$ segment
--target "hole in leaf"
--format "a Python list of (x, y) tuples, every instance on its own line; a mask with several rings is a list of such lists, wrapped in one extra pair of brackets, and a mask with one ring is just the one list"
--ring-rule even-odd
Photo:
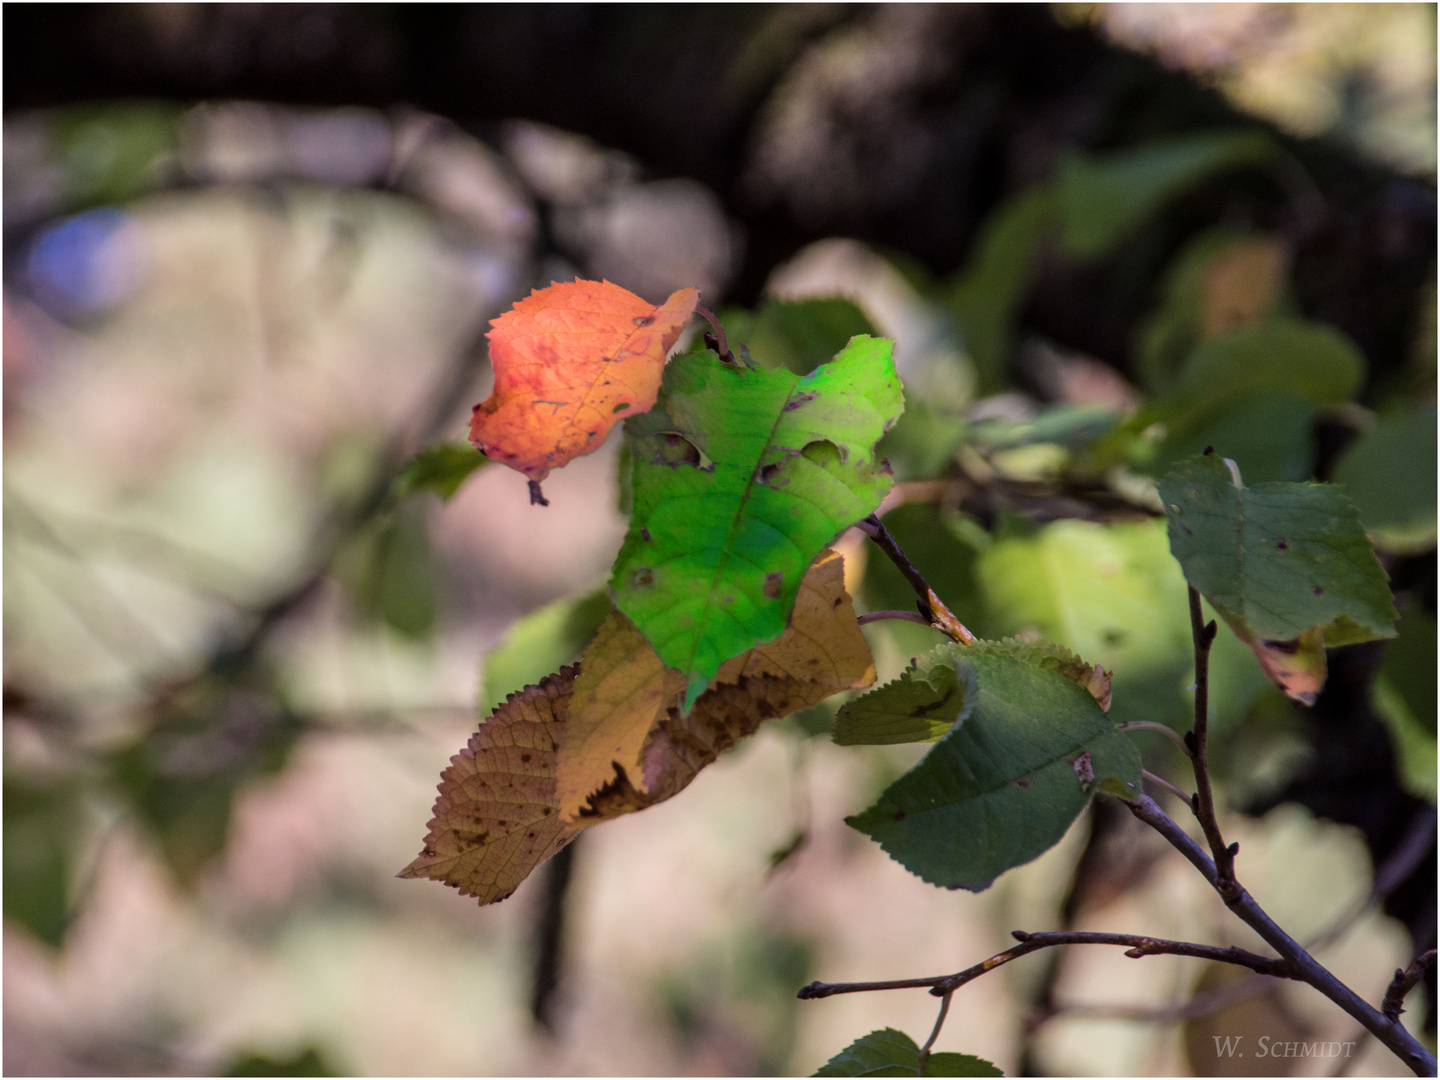
[(692, 441), (678, 432), (658, 432), (658, 448), (654, 463), (675, 467), (686, 465), (698, 468), (704, 471), (713, 471), (714, 465)]
[(802, 451), (802, 456), (823, 468), (829, 469), (834, 466), (845, 464), (846, 456), (845, 451), (829, 440), (816, 440), (806, 445)]

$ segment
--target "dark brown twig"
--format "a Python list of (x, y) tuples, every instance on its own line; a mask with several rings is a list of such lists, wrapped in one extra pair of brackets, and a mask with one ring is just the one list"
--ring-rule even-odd
[(1232, 892), (1223, 891), (1215, 866), (1202, 847), (1187, 834), (1150, 797), (1143, 796), (1125, 802), (1133, 814), (1157, 831), (1194, 865), (1219, 894), (1233, 913), (1253, 929), (1293, 967), (1293, 978), (1308, 983), (1342, 1008), (1374, 1035), (1419, 1076), (1435, 1076), (1436, 1058), (1397, 1021), (1385, 1017), (1315, 960), (1305, 948), (1284, 932), (1245, 890), (1231, 879)]
[(1393, 1022), (1398, 1022), (1400, 1015), (1404, 1012), (1403, 1005), (1404, 999), (1424, 975), (1425, 971), (1435, 963), (1437, 954), (1435, 949), (1430, 949), (1421, 955), (1404, 970), (1397, 970), (1394, 978), (1387, 989), (1382, 1004), (1382, 1012), (1385, 1017)]
[(1208, 767), (1207, 741), (1208, 719), (1208, 659), (1217, 631), (1215, 621), (1204, 623), (1199, 591), (1192, 586), (1188, 590), (1192, 635), (1194, 646), (1195, 685), (1194, 725), (1187, 742), (1191, 756), (1197, 787), (1192, 806), (1211, 849), (1218, 875), (1217, 888), (1228, 901), (1228, 894), (1239, 890), (1234, 871), (1235, 850), (1226, 845), (1220, 830), (1215, 809)]
[(816, 999), (843, 993), (928, 987), (935, 996), (948, 995), (978, 977), (1006, 963), (1042, 949), (1065, 945), (1094, 944), (1124, 946), (1128, 957), (1135, 958), (1152, 955), (1188, 956), (1242, 966), (1263, 974), (1279, 977), (1296, 977), (1288, 961), (1263, 957), (1234, 947), (1227, 948), (1126, 934), (1087, 932), (1030, 933), (1015, 931), (1012, 935), (1021, 943), (961, 972), (936, 977), (878, 982), (843, 983), (831, 984), (814, 982), (801, 989), (798, 995), (801, 999)]
[(955, 616), (932, 589), (877, 516), (872, 514), (856, 524), (886, 554), (917, 593), (921, 615), (925, 616), (928, 623), (954, 640), (966, 645), (973, 644), (976, 638)]

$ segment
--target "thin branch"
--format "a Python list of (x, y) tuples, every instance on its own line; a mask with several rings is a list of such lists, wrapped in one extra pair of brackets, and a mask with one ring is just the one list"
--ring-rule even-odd
[(900, 547), (878, 517), (872, 514), (855, 525), (882, 549), (917, 593), (921, 615), (927, 616), (927, 622), (954, 640), (966, 645), (974, 644), (976, 638), (955, 616), (937, 595)]
[(1194, 727), (1190, 734), (1191, 756), (1197, 787), (1192, 806), (1210, 847), (1218, 874), (1217, 889), (1228, 899), (1228, 894), (1240, 890), (1234, 871), (1234, 851), (1226, 845), (1220, 830), (1215, 809), (1208, 767), (1207, 744), (1208, 716), (1208, 659), (1217, 630), (1214, 620), (1204, 623), (1199, 591), (1192, 586), (1188, 588), (1192, 635), (1194, 645), (1195, 683)]
[(1079, 1003), (1056, 1006), (1031, 1018), (1027, 1027), (1032, 1031), (1061, 1016), (1165, 1024), (1169, 1024), (1209, 1015), (1263, 992), (1276, 983), (1273, 976), (1254, 974), (1215, 990), (1199, 993), (1188, 1001), (1163, 1008), (1150, 1008), (1122, 1005)]
[(1169, 792), (1189, 806), (1193, 797), (1163, 778), (1147, 770), (1142, 769), (1142, 775), (1145, 780)]
[(1434, 1076), (1436, 1068), (1435, 1057), (1399, 1023), (1384, 1016), (1322, 966), (1297, 942), (1282, 930), (1248, 893), (1232, 880), (1233, 892), (1223, 891), (1215, 866), (1204, 850), (1147, 795), (1124, 801), (1134, 815), (1156, 830), (1195, 866), (1220, 895), (1228, 907), (1291, 964), (1295, 973), (1292, 977), (1311, 985), (1343, 1009), (1372, 1033), (1418, 1075)]
[[(1121, 723), (1115, 726), (1121, 731), (1138, 730), (1144, 730), (1153, 731), (1165, 735), (1174, 743), (1187, 758), (1192, 757), (1192, 752), (1180, 735), (1172, 728), (1165, 724), (1157, 722), (1140, 720)], [(1188, 802), (1189, 796), (1184, 796)]]
[(936, 977), (878, 982), (844, 983), (831, 984), (814, 982), (801, 989), (797, 997), (807, 1000), (832, 996), (836, 994), (891, 989), (928, 988), (936, 997), (949, 994), (982, 975), (1006, 963), (1042, 949), (1065, 945), (1091, 944), (1125, 946), (1127, 957), (1136, 958), (1152, 955), (1172, 955), (1193, 957), (1242, 966), (1262, 974), (1291, 978), (1295, 977), (1291, 964), (1286, 960), (1267, 958), (1233, 947), (1228, 948), (1127, 934), (1076, 932), (1030, 933), (1015, 931), (1012, 935), (1021, 943), (961, 972)]
[(857, 615), (858, 624), (863, 625), (874, 622), (885, 621), (907, 621), (930, 627), (934, 626), (930, 620), (915, 612), (895, 610), (886, 610)]
[(1430, 949), (1421, 955), (1404, 970), (1397, 970), (1394, 978), (1385, 993), (1382, 1005), (1382, 1012), (1387, 1019), (1397, 1023), (1403, 1010), (1404, 999), (1424, 975), (1425, 971), (1435, 963), (1437, 954), (1435, 949)]

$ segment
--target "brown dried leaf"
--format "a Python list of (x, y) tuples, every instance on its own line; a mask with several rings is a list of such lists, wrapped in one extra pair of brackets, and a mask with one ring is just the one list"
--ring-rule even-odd
[[(645, 718), (643, 708), (616, 708), (640, 734), (620, 723), (591, 723), (578, 751), (598, 765), (591, 796), (570, 821), (561, 813), (559, 752), (577, 692), (576, 668), (565, 668), (506, 700), (444, 772), (423, 852), (399, 876), (439, 879), (486, 904), (507, 898), (530, 871), (559, 850), (587, 825), (658, 803), (682, 790), (703, 767), (766, 721), (817, 703), (836, 692), (873, 683), (875, 668), (843, 583), (843, 559), (827, 550), (803, 578), (789, 625), (779, 639), (727, 662), (687, 718), (680, 715), (681, 680)], [(614, 657), (632, 656), (627, 633), (649, 648), (628, 621), (612, 629), (604, 654)], [(627, 698), (620, 678), (620, 705), (647, 700), (645, 688)], [(594, 749), (628, 747), (623, 763)], [(592, 703), (605, 695), (588, 691)], [(591, 686), (606, 686), (604, 675)]]
[(423, 852), (398, 875), (403, 878), (429, 878), (445, 882), (486, 904), (507, 898), (534, 868), (569, 843), (585, 824), (562, 822), (555, 793), (556, 752), (562, 723), (572, 695), (575, 669), (569, 666), (508, 698), (477, 731), (443, 773)]

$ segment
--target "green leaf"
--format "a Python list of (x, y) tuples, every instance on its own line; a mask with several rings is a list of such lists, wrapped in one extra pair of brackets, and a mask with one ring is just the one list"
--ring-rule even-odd
[(440, 443), (421, 451), (404, 465), (395, 479), (392, 492), (396, 499), (427, 491), (435, 493), (443, 500), (449, 501), (472, 472), (489, 463), (488, 459), (469, 443)]
[(1333, 477), (1354, 503), (1369, 534), (1378, 546), (1395, 552), (1414, 553), (1433, 547), (1436, 541), (1437, 479), (1436, 459), (1437, 427), (1435, 404), (1429, 402), (1404, 411), (1379, 417), (1371, 428), (1358, 437), (1337, 462)]
[(921, 1075), (927, 1077), (999, 1077), (1005, 1074), (991, 1062), (975, 1055), (950, 1052), (932, 1052), (924, 1064)]
[(254, 1051), (246, 1051), (236, 1056), (219, 1074), (226, 1077), (333, 1077), (346, 1076), (346, 1072), (335, 1069), (315, 1047), (308, 1047), (290, 1056), (282, 1058), (258, 1053)]
[(1355, 507), (1335, 485), (1279, 483), (1242, 487), (1218, 454), (1183, 461), (1160, 481), (1159, 493), (1168, 517), (1170, 546), (1188, 581), (1203, 594), (1243, 640), (1288, 642), (1313, 629), (1322, 629), (1326, 647), (1394, 636), (1396, 614), (1385, 574), (1366, 537)]
[(65, 783), (43, 783), (6, 774), (3, 784), (3, 914), (50, 947), (61, 948), (70, 922), (69, 909), (78, 816), (73, 786)]
[(562, 599), (528, 614), (514, 623), (501, 643), (487, 653), (483, 664), (478, 709), (480, 717), (488, 716), (509, 694), (538, 683), (546, 675), (578, 659), (613, 606), (602, 588), (583, 595)]
[(245, 783), (281, 770), (302, 731), (302, 722), (287, 706), (269, 671), (252, 663), (239, 673), (219, 671), (175, 690), (164, 703), (165, 712), (141, 734), (106, 757), (109, 784), (125, 799), (134, 818), (148, 830), (180, 884), (191, 885), (207, 862), (225, 848), (235, 796)]
[(1058, 172), (1057, 201), (1063, 245), (1074, 257), (1099, 258), (1169, 200), (1220, 170), (1264, 162), (1274, 154), (1274, 144), (1261, 131), (1222, 130), (1182, 135), (1095, 157), (1077, 156), (1068, 159)]
[(1276, 317), (1235, 329), (1199, 345), (1186, 360), (1176, 392), (1177, 399), (1222, 396), (1232, 399), (1269, 391), (1291, 394), (1317, 405), (1337, 404), (1349, 400), (1362, 384), (1366, 365), (1358, 349), (1346, 336), (1328, 326), (1299, 319)]
[(437, 613), (437, 574), (423, 506), (404, 503), (354, 536), (337, 558), (333, 569), (358, 609), (380, 621), (408, 639), (424, 640), (432, 633)]
[(1028, 293), (1040, 247), (1053, 216), (1054, 200), (1049, 185), (1028, 190), (1005, 202), (985, 220), (971, 263), (950, 286), (942, 302), (961, 332), (966, 351), (975, 366), (982, 394), (995, 392), (1005, 386), (1015, 322)]
[(1186, 242), (1167, 267), (1161, 284), (1161, 304), (1143, 321), (1136, 335), (1134, 369), (1141, 383), (1148, 391), (1157, 395), (1173, 389), (1184, 361), (1199, 338), (1205, 299), (1205, 276), (1215, 262), (1246, 241), (1246, 235), (1227, 224), (1204, 230)]
[(1377, 710), (1389, 726), (1396, 753), (1398, 771), (1405, 790), (1434, 803), (1437, 795), (1436, 663), (1437, 639), (1435, 620), (1413, 601), (1398, 623), (1398, 638), (1388, 648), (1383, 666), (1374, 685), (1374, 699)]
[(898, 679), (843, 705), (836, 716), (832, 740), (839, 745), (877, 745), (938, 740), (974, 709), (977, 689), (971, 669), (956, 666), (955, 646), (948, 649), (942, 645), (908, 667)]
[(1311, 476), (1315, 447), (1313, 428), (1318, 408), (1349, 401), (1364, 380), (1364, 359), (1349, 338), (1328, 327), (1298, 319), (1276, 317), (1241, 327), (1200, 344), (1187, 357), (1176, 388), (1162, 400), (1138, 412), (1116, 435), (1119, 442), (1155, 425), (1163, 425), (1165, 438), (1149, 461), (1139, 463), (1154, 475), (1209, 445), (1239, 464), (1244, 474), (1258, 480), (1305, 480)]
[(1256, 482), (1279, 481), (1299, 482), (1312, 478), (1317, 445), (1315, 434), (1317, 407), (1294, 395), (1260, 392), (1249, 398), (1196, 399), (1167, 425), (1167, 434), (1146, 470), (1152, 475), (1161, 473), (1173, 463), (1202, 453), (1206, 447), (1219, 448), (1240, 466), (1244, 475)]
[(912, 388), (906, 388), (905, 409), (900, 419), (885, 435), (876, 446), (876, 456), (889, 462), (897, 478), (901, 480), (933, 478), (943, 472), (955, 451), (966, 435), (967, 425), (960, 417), (937, 408), (922, 396), (917, 399)]
[(1114, 702), (1109, 713), (1115, 721), (1152, 720), (1186, 725), (1191, 707), (1181, 689), (1188, 683), (1193, 661), (1184, 578), (1169, 553), (1164, 531), (1158, 522), (1103, 524), (1064, 519), (1047, 525), (1031, 535), (998, 538), (980, 558), (977, 569), (995, 634), (1039, 633), (1113, 672)]
[(974, 710), (932, 748), (925, 758), (884, 792), (875, 805), (846, 822), (871, 836), (896, 860), (926, 881), (949, 888), (984, 890), (1004, 871), (1034, 859), (1057, 842), (1097, 789), (1128, 795), (1140, 790), (1140, 759), (1133, 745), (1114, 725), (1087, 691), (1059, 674), (1009, 656), (968, 653), (956, 665), (973, 665), (980, 688)]
[(853, 301), (841, 298), (809, 298), (800, 300), (769, 300), (755, 313), (729, 308), (721, 315), (731, 349), (738, 352), (741, 345), (746, 346), (757, 362), (767, 368), (785, 367), (799, 375), (804, 375), (836, 355), (855, 336), (877, 334), (871, 322)]
[(687, 675), (687, 711), (725, 661), (783, 633), (802, 577), (821, 549), (844, 529), (874, 510), (891, 484), (891, 476), (873, 459), (873, 445), (899, 414), (903, 403), (887, 340), (858, 336), (830, 363), (799, 379), (787, 370), (742, 369), (726, 365), (709, 353), (685, 355), (669, 362), (655, 409), (625, 421), (634, 461), (632, 523), (610, 579), (615, 602), (654, 647), (665, 664)]
[(912, 1076), (995, 1077), (1004, 1075), (992, 1063), (976, 1056), (949, 1052), (931, 1053), (921, 1071), (919, 1046), (906, 1034), (891, 1028), (884, 1028), (858, 1039), (832, 1058), (813, 1075), (817, 1077), (895, 1077)]

